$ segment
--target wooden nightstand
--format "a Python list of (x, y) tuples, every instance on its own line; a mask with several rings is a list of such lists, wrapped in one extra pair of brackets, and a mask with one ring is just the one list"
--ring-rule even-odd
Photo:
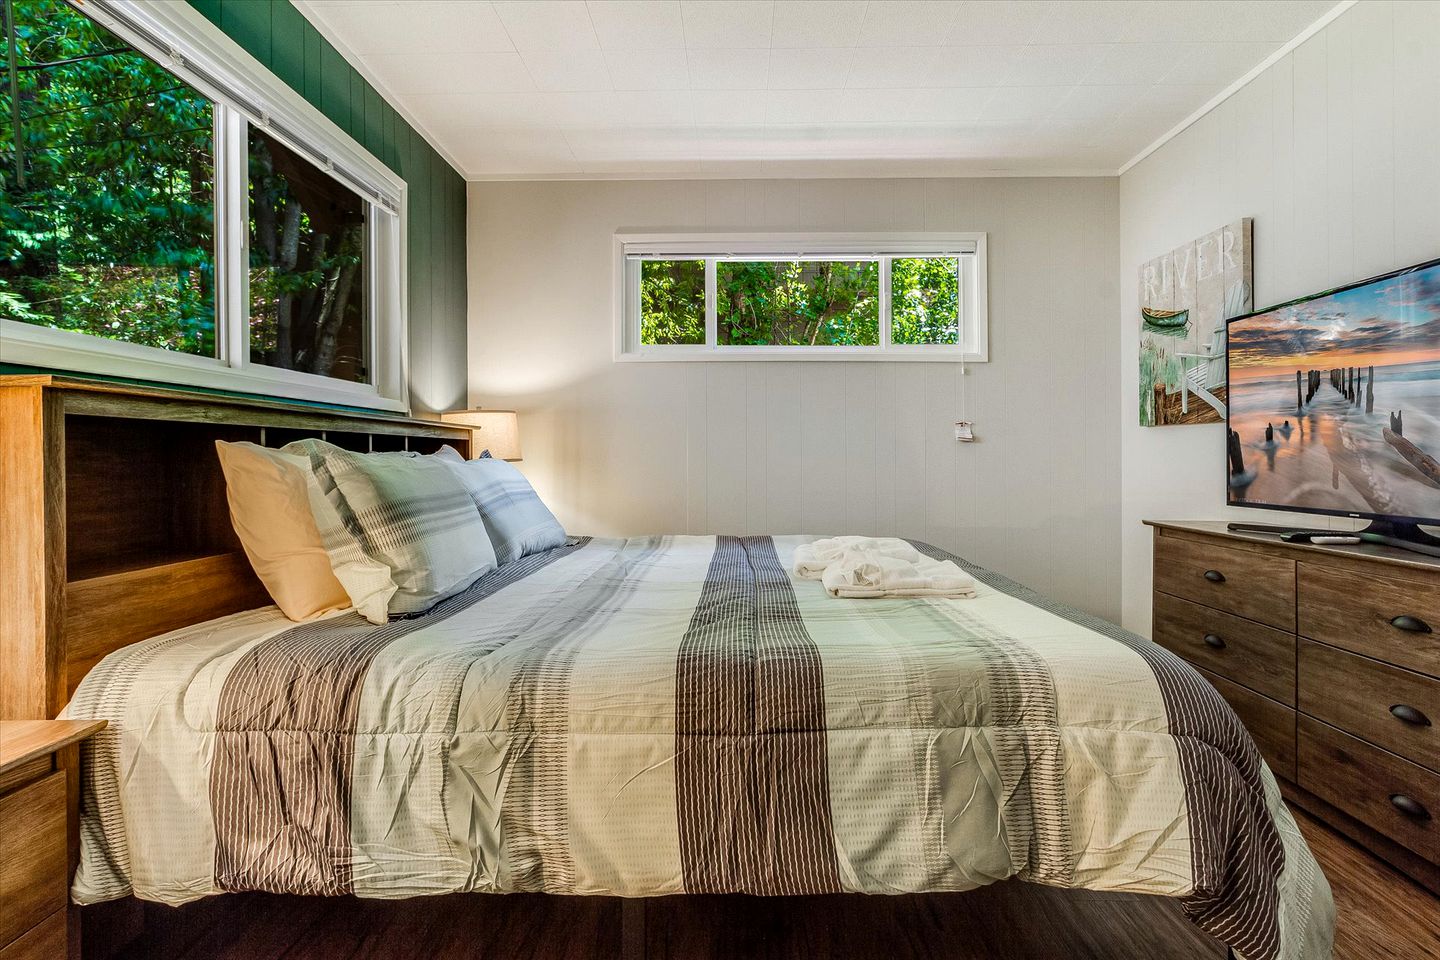
[(0, 960), (54, 960), (79, 957), (78, 927), (68, 906), (69, 881), (78, 859), (79, 742), (106, 727), (105, 721), (31, 721), (0, 721)]

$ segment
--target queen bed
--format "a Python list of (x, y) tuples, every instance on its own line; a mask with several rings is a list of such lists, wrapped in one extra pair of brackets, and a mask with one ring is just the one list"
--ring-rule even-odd
[(922, 553), (955, 560), (978, 580), (974, 599), (835, 599), (790, 571), (793, 550), (813, 537), (682, 537), (575, 540), (503, 565), (424, 613), (376, 625), (347, 610), (297, 625), (269, 606), (182, 619), (150, 640), (112, 634), (94, 668), (75, 655), (66, 716), (111, 721), (86, 749), (80, 862), (71, 893), (79, 904), (133, 896), (173, 904), (241, 890), (389, 898), (467, 891), (648, 896), (729, 891), (761, 895), (961, 891), (1010, 877), (1050, 885), (1177, 897), (1191, 920), (1246, 960), (1329, 957), (1334, 915), (1328, 887), (1249, 736), (1214, 688), (1160, 647), (922, 543)]

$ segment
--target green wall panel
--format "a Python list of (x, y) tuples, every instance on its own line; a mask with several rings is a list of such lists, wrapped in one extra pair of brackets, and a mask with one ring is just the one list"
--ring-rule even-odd
[(408, 197), (409, 327), (409, 366), (414, 409), (419, 412), (449, 409), (466, 404), (466, 370), (465, 181), (287, 0), (188, 0), (195, 8), (406, 181)]

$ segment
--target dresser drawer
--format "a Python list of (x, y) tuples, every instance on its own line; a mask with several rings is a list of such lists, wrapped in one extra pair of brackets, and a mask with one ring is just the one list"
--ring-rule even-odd
[(1154, 597), (1153, 632), (1155, 641), (1190, 662), (1291, 707), (1295, 705), (1295, 636), (1188, 600), (1157, 593)]
[(1301, 562), (1298, 568), (1298, 609), (1299, 631), (1301, 635), (1433, 676), (1440, 676), (1440, 585), (1375, 575), (1361, 574), (1320, 564)]
[(1154, 590), (1193, 601), (1291, 632), (1295, 629), (1295, 560), (1171, 536), (1157, 536), (1154, 543)]
[(1309, 715), (1440, 773), (1440, 683), (1424, 676), (1302, 638), (1300, 642), (1298, 687), (1300, 709)]
[(67, 906), (66, 773), (58, 772), (0, 798), (0, 944), (7, 944), (51, 914)]
[[(1435, 818), (1440, 815), (1440, 775), (1366, 743), (1302, 714), (1298, 719), (1298, 781), (1301, 787), (1434, 863), (1440, 863), (1440, 826)], [(1411, 807), (1409, 814), (1399, 804)]]
[(61, 910), (50, 915), (19, 938), (0, 950), (0, 960), (63, 960), (68, 954), (67, 911)]
[(1296, 779), (1296, 711), (1287, 706), (1202, 668), (1197, 668), (1198, 672), (1211, 683), (1230, 705), (1246, 728), (1273, 773), (1292, 782)]

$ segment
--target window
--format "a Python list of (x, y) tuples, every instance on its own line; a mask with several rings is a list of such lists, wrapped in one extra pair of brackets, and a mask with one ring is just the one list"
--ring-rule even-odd
[(216, 357), (213, 164), (213, 107), (208, 99), (58, 0), (9, 0), (4, 6), (14, 18), (15, 63), (6, 63), (5, 85), (0, 88), (0, 159), (6, 186), (0, 208), (0, 304), (6, 316), (24, 322), (201, 356)]
[(0, 0), (0, 320), (5, 362), (394, 409), (406, 407), (402, 255), (404, 183), (274, 77), (236, 54), (238, 48), (186, 4), (143, 4), (122, 0), (88, 0), (82, 11), (61, 0)]
[(984, 234), (745, 236), (617, 235), (617, 358), (622, 360), (811, 359), (986, 360)]

